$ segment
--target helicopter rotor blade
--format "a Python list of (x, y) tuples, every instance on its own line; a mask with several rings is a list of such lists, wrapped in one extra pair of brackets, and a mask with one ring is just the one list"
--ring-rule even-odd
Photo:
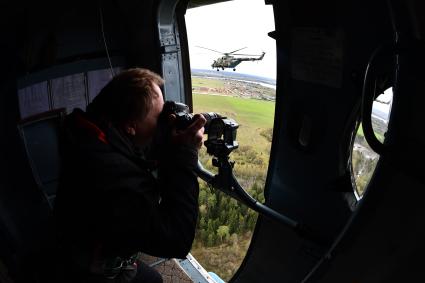
[(196, 47), (205, 49), (215, 52), (222, 54), (227, 54), (219, 51), (218, 51), (208, 48), (200, 46), (194, 46)]
[(233, 53), (244, 49), (248, 47), (244, 47), (239, 49), (238, 49), (228, 53), (224, 53), (227, 54), (233, 54)]

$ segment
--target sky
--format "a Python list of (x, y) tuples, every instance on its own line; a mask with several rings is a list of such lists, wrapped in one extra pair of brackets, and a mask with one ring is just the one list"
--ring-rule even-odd
[(377, 98), (373, 103), (373, 108), (375, 108), (389, 115), (392, 106), (392, 102), (393, 94), (392, 87), (390, 87), (377, 97)]
[(274, 29), (274, 24), (273, 9), (271, 5), (265, 5), (263, 0), (236, 0), (232, 1), (188, 9), (185, 16), (189, 47), (191, 68), (204, 69), (212, 69), (211, 65), (214, 60), (223, 55), (197, 47), (195, 46), (200, 46), (215, 50), (222, 52), (230, 52), (244, 47), (248, 47), (236, 53), (259, 55), (264, 51), (266, 53), (262, 61), (247, 62), (243, 62), (236, 67), (236, 72), (249, 74), (276, 79), (276, 53), (275, 40), (271, 38), (266, 34)]

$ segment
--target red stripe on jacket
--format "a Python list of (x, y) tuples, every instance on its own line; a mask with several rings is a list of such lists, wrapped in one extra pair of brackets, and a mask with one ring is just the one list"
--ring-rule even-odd
[(109, 144), (109, 142), (107, 141), (105, 133), (95, 124), (81, 116), (77, 114), (76, 117), (76, 121), (78, 125), (89, 132), (93, 134), (102, 142), (106, 144)]

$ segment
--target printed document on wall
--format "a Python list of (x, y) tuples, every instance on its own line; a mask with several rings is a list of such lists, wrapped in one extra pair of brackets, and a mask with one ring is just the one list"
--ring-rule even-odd
[(18, 90), (18, 94), (20, 113), (22, 119), (36, 114), (44, 112), (49, 110), (48, 84), (47, 81), (44, 81)]
[(335, 88), (341, 88), (343, 79), (344, 33), (342, 29), (306, 27), (296, 27), (292, 29), (291, 55), (291, 74), (293, 79), (327, 86)]
[(86, 95), (85, 80), (84, 73), (80, 73), (58, 78), (51, 81), (52, 96), (53, 104), (53, 108), (56, 109), (64, 107), (69, 114), (75, 108), (79, 108), (85, 110), (87, 103), (86, 99)]

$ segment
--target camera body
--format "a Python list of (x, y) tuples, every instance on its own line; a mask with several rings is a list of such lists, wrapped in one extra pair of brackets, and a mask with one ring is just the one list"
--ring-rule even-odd
[[(187, 128), (193, 121), (193, 116), (190, 112), (189, 108), (186, 104), (178, 102), (170, 101), (166, 101), (163, 108), (162, 113), (163, 117), (167, 117), (173, 113), (176, 117), (176, 128), (179, 130), (183, 130)], [(207, 113), (199, 113), (204, 116), (206, 120), (205, 129), (204, 134), (208, 134), (210, 124), (212, 120), (217, 119), (224, 118), (220, 114), (213, 112)]]
[[(207, 148), (207, 152), (212, 155), (217, 157), (220, 156), (226, 156), (230, 154), (230, 152), (238, 147), (238, 143), (236, 139), (237, 128), (240, 126), (233, 120), (214, 112), (207, 113), (199, 113), (204, 116), (206, 120), (206, 124), (204, 126), (204, 133), (208, 135), (208, 139), (204, 143)], [(176, 128), (180, 130), (186, 129), (193, 121), (193, 116), (189, 111), (189, 107), (185, 104), (172, 101), (166, 101), (161, 114), (163, 118), (173, 114), (176, 116)]]
[(192, 122), (193, 116), (189, 111), (189, 107), (185, 104), (177, 102), (171, 101), (166, 101), (163, 108), (163, 114), (166, 118), (167, 117), (173, 113), (176, 117), (176, 125), (177, 129), (182, 130), (186, 129)]

